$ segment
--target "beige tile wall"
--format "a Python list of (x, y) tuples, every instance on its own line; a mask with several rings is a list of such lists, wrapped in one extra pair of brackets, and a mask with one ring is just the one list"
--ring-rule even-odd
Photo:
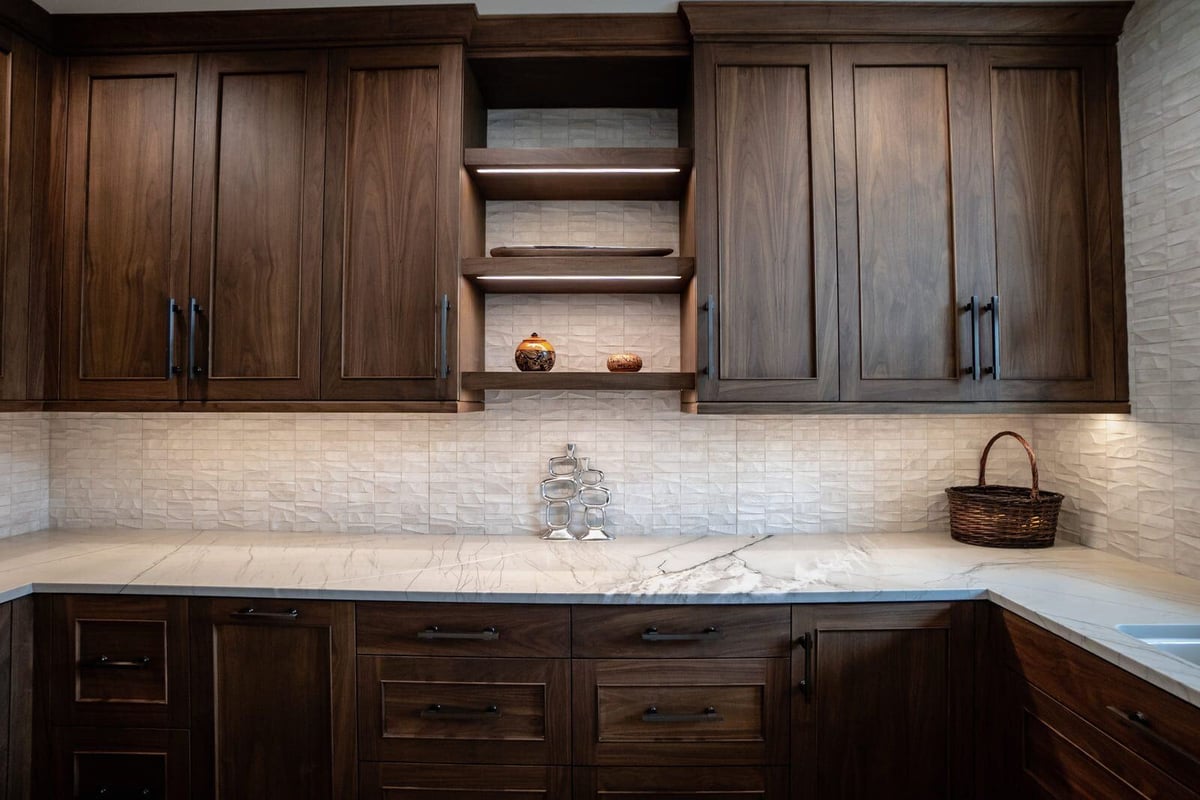
[(22, 533), (46, 527), (49, 523), (49, 498), (50, 422), (43, 415), (36, 413), (0, 413), (0, 537)]

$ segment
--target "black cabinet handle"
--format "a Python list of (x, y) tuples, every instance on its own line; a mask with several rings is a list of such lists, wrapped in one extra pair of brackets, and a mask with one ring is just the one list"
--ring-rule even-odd
[(999, 295), (992, 295), (990, 303), (982, 310), (990, 312), (992, 324), (992, 366), (984, 370), (985, 374), (990, 374), (993, 380), (999, 380), (1001, 376), (1000, 360), (1001, 352), (999, 309)]
[(706, 314), (706, 342), (707, 352), (706, 363), (702, 371), (706, 375), (712, 378), (717, 378), (717, 370), (715, 360), (715, 324), (714, 320), (715, 312), (715, 301), (713, 296), (709, 295), (705, 303), (702, 307)]
[(691, 633), (660, 633), (656, 627), (647, 628), (641, 635), (642, 641), (655, 642), (683, 642), (706, 641), (715, 641), (723, 639), (723, 633), (714, 626), (709, 626), (701, 632)]
[(81, 662), (81, 666), (90, 668), (111, 669), (141, 669), (149, 667), (151, 663), (151, 658), (147, 656), (140, 657), (127, 660), (116, 660), (112, 659), (107, 655), (101, 655), (89, 660)]
[(448, 353), (448, 320), (450, 309), (450, 304), (447, 294), (442, 294), (440, 302), (440, 376), (443, 380), (449, 377), (450, 371)]
[(651, 706), (642, 714), (641, 721), (647, 723), (682, 723), (705, 722), (723, 722), (724, 719), (713, 706), (708, 706), (701, 713), (693, 714), (677, 714), (660, 712), (655, 706)]
[(980, 310), (979, 299), (977, 295), (973, 295), (969, 304), (961, 309), (965, 312), (969, 312), (972, 347), (972, 364), (963, 371), (977, 381), (981, 380), (982, 374), (980, 368), (980, 331), (979, 324)]
[(799, 681), (798, 688), (806, 698), (806, 700), (810, 700), (812, 695), (812, 685), (811, 672), (813, 636), (807, 633), (803, 633), (797, 638), (797, 643), (804, 651), (804, 669), (803, 678)]
[(203, 313), (203, 308), (195, 297), (190, 297), (189, 305), (188, 373), (190, 377), (202, 377), (205, 373), (205, 368), (197, 363), (196, 352), (198, 321), (199, 315)]
[(1200, 765), (1200, 760), (1192, 753), (1184, 749), (1155, 730), (1151, 718), (1143, 712), (1137, 710), (1128, 712), (1111, 705), (1106, 708), (1141, 735), (1165, 747), (1190, 763)]
[(231, 612), (230, 616), (236, 618), (278, 619), (285, 620), (294, 620), (298, 618), (300, 613), (295, 607), (282, 612), (265, 612), (259, 611), (253, 607), (249, 607), (237, 611)]
[(490, 705), (482, 709), (473, 709), (444, 706), (440, 704), (434, 704), (420, 712), (420, 718), (425, 719), (454, 720), (458, 721), (491, 720), (498, 719), (503, 715), (496, 705)]
[(182, 370), (175, 362), (176, 315), (181, 311), (172, 296), (167, 302), (168, 318), (166, 356), (166, 379), (171, 379), (181, 374)]
[(123, 789), (113, 790), (106, 786), (99, 786), (91, 796), (97, 800), (151, 800), (154, 796), (153, 790), (149, 788), (135, 789)]
[(501, 637), (498, 631), (493, 625), (477, 632), (449, 631), (442, 631), (436, 624), (418, 632), (415, 637), (422, 640), (462, 640), (495, 641)]

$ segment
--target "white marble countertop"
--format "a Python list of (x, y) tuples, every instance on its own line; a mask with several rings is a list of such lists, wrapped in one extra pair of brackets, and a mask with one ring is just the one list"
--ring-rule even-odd
[(813, 535), (758, 537), (628, 537), (607, 543), (550, 542), (524, 537), (88, 530), (39, 532), (0, 540), (0, 603), (34, 592), (68, 592), (429, 601), (620, 603), (803, 603), (989, 599), (1200, 707), (1200, 667), (1160, 652), (1114, 629), (1118, 623), (1200, 623), (1200, 582), (1073, 544), (1033, 551), (985, 549), (958, 544), (944, 534)]

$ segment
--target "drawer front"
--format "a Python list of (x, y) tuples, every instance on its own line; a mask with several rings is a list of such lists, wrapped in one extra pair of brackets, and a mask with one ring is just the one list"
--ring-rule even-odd
[(573, 663), (576, 763), (594, 765), (786, 764), (787, 754), (787, 659), (712, 659), (708, 660), (580, 660)]
[(188, 778), (188, 733), (183, 731), (76, 728), (61, 728), (56, 732), (54, 748), (54, 784), (58, 798), (143, 798), (147, 800), (187, 800), (190, 792)]
[(790, 613), (786, 606), (680, 606), (610, 607), (576, 606), (572, 611), (572, 651), (576, 658), (707, 658), (726, 657), (749, 658), (788, 657), (790, 647)]
[(1123, 745), (1186, 785), (1200, 786), (1200, 710), (1143, 681), (1072, 644), (1008, 612), (1001, 612), (1008, 664), (1029, 682)]
[(364, 760), (507, 764), (568, 764), (570, 755), (569, 668), (567, 660), (397, 658), (359, 656), (359, 704), (360, 746)]
[(706, 800), (784, 800), (787, 796), (786, 769), (781, 767), (619, 767), (575, 768), (575, 800), (645, 800), (695, 798)]
[(1021, 769), (1031, 793), (1041, 793), (1054, 798), (1086, 797), (1095, 799), (1136, 797), (1155, 798), (1162, 800), (1200, 800), (1200, 795), (1184, 786), (1096, 728), (1040, 690), (1030, 685), (1019, 675), (1009, 672), (1009, 677), (1018, 706), (1015, 728), (1007, 734), (1019, 744)]
[(363, 763), (360, 768), (360, 800), (446, 800), (451, 797), (460, 800), (570, 800), (570, 767), (515, 766), (403, 764), (389, 763)]
[(360, 654), (431, 656), (566, 658), (570, 653), (570, 609), (562, 606), (528, 605), (522, 606), (440, 603), (358, 603), (357, 608), (357, 647)]
[(169, 598), (88, 596), (55, 597), (51, 694), (55, 721), (61, 724), (136, 727), (187, 727), (188, 648), (185, 599)]

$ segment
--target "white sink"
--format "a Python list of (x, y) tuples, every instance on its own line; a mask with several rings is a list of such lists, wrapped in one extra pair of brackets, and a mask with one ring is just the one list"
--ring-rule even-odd
[(1157, 649), (1200, 666), (1200, 625), (1176, 624), (1122, 624), (1116, 626), (1118, 631), (1143, 641)]

